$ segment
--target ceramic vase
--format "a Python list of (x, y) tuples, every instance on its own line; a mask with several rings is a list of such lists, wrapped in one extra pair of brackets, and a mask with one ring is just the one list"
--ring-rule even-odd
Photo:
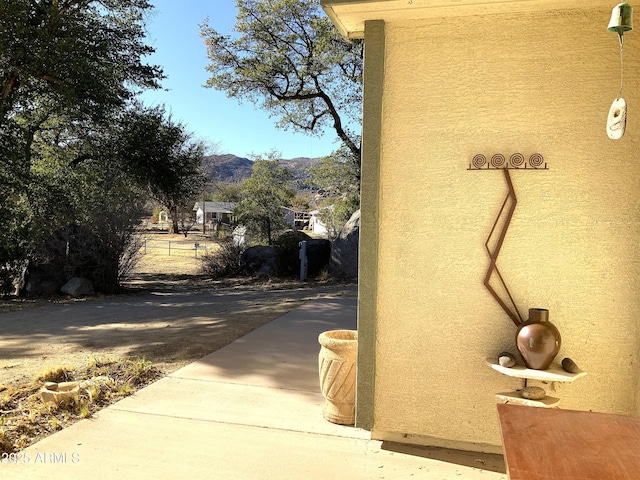
[(529, 310), (529, 319), (518, 328), (516, 335), (516, 345), (527, 367), (536, 370), (544, 370), (548, 368), (559, 351), (561, 344), (561, 337), (557, 328), (548, 320), (549, 316), (549, 310), (537, 308), (533, 308)]
[(319, 375), (321, 391), (325, 399), (323, 410), (323, 417), (330, 422), (343, 425), (353, 425), (355, 420), (356, 368), (357, 340), (357, 330), (334, 330), (321, 333), (318, 339), (321, 346), (319, 357)]

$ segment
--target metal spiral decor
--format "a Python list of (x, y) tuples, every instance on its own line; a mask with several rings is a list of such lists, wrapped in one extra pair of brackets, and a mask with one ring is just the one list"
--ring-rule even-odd
[(504, 155), (500, 154), (496, 154), (492, 156), (491, 161), (491, 166), (495, 168), (502, 168), (505, 163), (505, 159)]
[(536, 153), (536, 154), (531, 155), (529, 159), (529, 164), (532, 168), (536, 168), (540, 167), (543, 163), (544, 161), (544, 157), (543, 159), (542, 155)]
[(490, 161), (487, 161), (487, 157), (481, 153), (474, 156), (469, 166), (468, 170), (502, 170), (506, 169), (523, 170), (549, 170), (548, 165), (545, 161), (543, 156), (538, 153), (532, 153), (525, 162), (525, 156), (520, 153), (515, 153), (510, 156), (508, 161), (504, 155), (500, 153), (496, 153), (490, 157)]
[(479, 154), (474, 156), (472, 160), (472, 164), (475, 168), (476, 169), (481, 169), (486, 163), (486, 158), (483, 154)]
[(519, 153), (515, 153), (511, 156), (509, 161), (513, 168), (517, 168), (521, 167), (524, 163), (525, 160), (523, 155)]

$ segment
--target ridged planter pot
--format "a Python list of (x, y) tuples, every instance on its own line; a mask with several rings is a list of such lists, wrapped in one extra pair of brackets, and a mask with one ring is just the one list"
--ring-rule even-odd
[(353, 425), (355, 421), (356, 369), (357, 339), (357, 330), (334, 330), (321, 333), (318, 339), (321, 346), (319, 357), (319, 375), (321, 391), (325, 399), (323, 410), (323, 417), (330, 422), (343, 425)]

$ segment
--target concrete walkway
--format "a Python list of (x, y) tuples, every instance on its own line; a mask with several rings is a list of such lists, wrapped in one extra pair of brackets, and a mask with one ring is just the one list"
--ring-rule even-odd
[(489, 471), (499, 469), (499, 458), (467, 453), (467, 466), (441, 460), (465, 458), (465, 454), (385, 444), (370, 439), (368, 432), (352, 427), (337, 426), (326, 421), (320, 416), (323, 399), (319, 392), (317, 368), (318, 336), (324, 330), (356, 327), (356, 300), (349, 298), (328, 298), (311, 301), (206, 357), (183, 368), (95, 415), (43, 440), (23, 451), (12, 462), (0, 465), (1, 479), (152, 479), (257, 479), (335, 479), (346, 480), (369, 479), (506, 479), (506, 475)]

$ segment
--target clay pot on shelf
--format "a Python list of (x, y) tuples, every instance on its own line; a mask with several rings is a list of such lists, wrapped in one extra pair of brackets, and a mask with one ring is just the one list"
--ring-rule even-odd
[(545, 309), (535, 308), (529, 309), (529, 319), (518, 328), (516, 335), (516, 345), (527, 367), (536, 370), (546, 370), (550, 365), (560, 349), (561, 343), (561, 337), (557, 328), (548, 320), (549, 316), (549, 311)]
[(321, 346), (319, 357), (319, 374), (321, 391), (325, 399), (323, 410), (323, 417), (330, 422), (343, 425), (353, 425), (355, 421), (356, 366), (357, 340), (357, 330), (334, 330), (321, 333), (318, 339)]

